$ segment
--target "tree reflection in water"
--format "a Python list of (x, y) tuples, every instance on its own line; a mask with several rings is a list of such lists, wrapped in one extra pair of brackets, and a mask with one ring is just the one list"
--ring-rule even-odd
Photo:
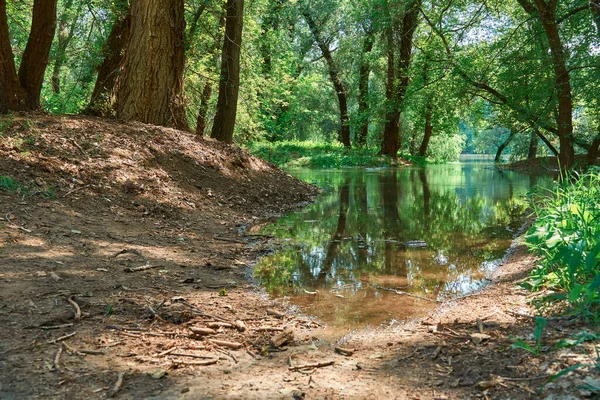
[[(329, 323), (347, 324), (349, 319), (375, 323), (391, 318), (404, 318), (424, 308), (414, 300), (384, 291), (382, 287), (399, 289), (433, 299), (443, 299), (467, 293), (481, 287), (496, 265), (494, 261), (503, 256), (522, 222), (521, 218), (526, 206), (524, 197), (531, 186), (539, 184), (526, 175), (498, 171), (490, 163), (463, 163), (413, 168), (370, 170), (318, 171), (291, 171), (300, 178), (329, 189), (311, 207), (286, 216), (264, 231), (290, 242), (283, 250), (264, 258), (256, 268), (256, 276), (272, 294), (292, 296), (298, 304), (321, 309), (330, 317)], [(410, 241), (425, 241), (428, 247), (410, 247)], [(320, 291), (318, 296), (307, 295), (305, 291)]]

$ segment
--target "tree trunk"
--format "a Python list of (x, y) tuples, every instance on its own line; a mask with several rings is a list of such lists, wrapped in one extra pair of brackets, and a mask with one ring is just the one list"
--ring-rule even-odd
[(559, 156), (560, 168), (564, 171), (568, 171), (574, 165), (574, 143), (572, 113), (573, 110), (570, 77), (566, 64), (566, 57), (560, 36), (556, 19), (556, 12), (557, 0), (551, 0), (547, 2), (543, 0), (533, 0), (533, 4), (528, 0), (517, 0), (526, 12), (537, 17), (543, 26), (549, 44), (555, 78), (555, 84), (557, 95), (558, 104), (557, 127), (560, 145)]
[(10, 42), (8, 26), (6, 15), (6, 0), (0, 0), (0, 113), (5, 113), (11, 110), (17, 111), (26, 109), (24, 102), (26, 94), (20, 84), (14, 61), (14, 56)]
[(122, 62), (121, 73), (116, 82), (116, 109), (118, 118), (127, 121), (138, 121), (151, 124), (189, 130), (182, 97), (182, 88), (185, 48), (185, 31), (184, 0), (133, 0), (131, 4), (131, 30), (126, 52)]
[(432, 118), (433, 114), (433, 106), (431, 100), (429, 100), (426, 111), (425, 122), (425, 126), (423, 139), (421, 145), (419, 149), (419, 157), (425, 157), (427, 153), (428, 146), (433, 132)]
[(539, 140), (538, 136), (539, 132), (538, 128), (533, 128), (530, 134), (530, 139), (528, 155), (528, 160), (534, 160), (537, 156), (537, 152)]
[(61, 90), (60, 76), (62, 67), (65, 61), (67, 48), (73, 36), (73, 33), (77, 23), (79, 15), (83, 6), (83, 2), (80, 3), (69, 28), (67, 25), (68, 23), (69, 13), (72, 6), (73, 0), (67, 0), (64, 5), (64, 8), (59, 21), (58, 28), (58, 43), (54, 60), (54, 64), (51, 81), (53, 91), (57, 94), (59, 94)]
[[(205, 80), (203, 91), (201, 95), (201, 102), (198, 111), (196, 129), (196, 134), (201, 137), (204, 136), (208, 126), (208, 122), (207, 117), (209, 108), (209, 104), (213, 91), (213, 83), (210, 77), (204, 78)], [(215, 40), (214, 45), (211, 49), (213, 57), (210, 67), (211, 74), (218, 68), (220, 57), (219, 49), (222, 48), (223, 36), (220, 34), (218, 40)], [(220, 33), (225, 24), (225, 17), (224, 13), (220, 16), (218, 32)], [(208, 4), (208, 0), (204, 2), (204, 4)]]
[(589, 0), (589, 4), (592, 15), (594, 21), (596, 26), (597, 32), (600, 36), (600, 0)]
[(361, 125), (357, 133), (355, 141), (357, 145), (361, 147), (366, 144), (369, 127), (369, 108), (368, 104), (369, 86), (369, 77), (371, 69), (371, 65), (369, 57), (374, 45), (375, 38), (372, 28), (365, 31), (365, 38), (363, 44), (359, 74), (359, 96), (358, 100), (359, 106), (358, 112)]
[(394, 45), (394, 38), (393, 29), (391, 26), (386, 33), (387, 39), (387, 69), (386, 92), (386, 114), (383, 137), (380, 154), (395, 156), (400, 147), (399, 136), (400, 113), (399, 108), (394, 99), (396, 80), (396, 59)]
[(212, 81), (208, 80), (204, 83), (204, 88), (201, 97), (201, 102), (197, 117), (196, 134), (201, 137), (204, 136), (207, 126), (207, 118), (209, 102), (212, 95), (213, 88), (212, 87)]
[(221, 72), (217, 108), (212, 130), (211, 137), (226, 143), (232, 143), (236, 118), (239, 89), (240, 65), (240, 55), (242, 39), (244, 4), (244, 0), (227, 0), (226, 11), (226, 20), (225, 33), (221, 61)]
[(538, 129), (536, 132), (537, 135), (544, 143), (553, 154), (553, 155), (557, 157), (559, 156), (559, 152), (546, 137), (540, 133)]
[(505, 149), (511, 142), (513, 139), (515, 135), (515, 130), (513, 129), (512, 128), (508, 137), (499, 147), (496, 154), (495, 158), (495, 162), (500, 162), (502, 153)]
[(117, 19), (113, 25), (108, 38), (103, 47), (103, 62), (98, 68), (98, 74), (89, 104), (84, 112), (88, 114), (106, 117), (110, 116), (112, 112), (114, 104), (114, 99), (111, 100), (114, 90), (116, 81), (120, 71), (120, 66), (122, 62), (126, 46), (129, 40), (131, 18), (128, 10), (124, 15)]
[(586, 163), (590, 166), (595, 164), (597, 157), (598, 159), (600, 144), (600, 132), (599, 132), (594, 139), (588, 151), (586, 158)]
[(31, 29), (26, 47), (22, 57), (20, 68), (17, 75), (14, 60), (14, 56), (11, 49), (6, 16), (6, 0), (0, 0), (0, 111), (16, 110), (37, 110), (41, 109), (40, 98), (45, 71), (48, 63), (50, 50), (56, 26), (56, 18), (57, 0), (34, 0)]
[(340, 75), (339, 70), (333, 58), (333, 56), (328, 43), (322, 38), (320, 30), (310, 12), (305, 12), (304, 16), (316, 42), (328, 66), (328, 71), (335, 90), (337, 95), (339, 105), (340, 117), (340, 137), (344, 147), (351, 148), (350, 133), (349, 118), (347, 102), (347, 91)]
[[(402, 20), (402, 25), (400, 31), (400, 35), (397, 68), (395, 75), (391, 104), (392, 110), (388, 112), (388, 118), (385, 131), (380, 154), (395, 157), (400, 147), (400, 113), (408, 85), (410, 80), (408, 73), (412, 56), (413, 37), (417, 27), (421, 0), (413, 0), (408, 5)], [(390, 78), (389, 67), (390, 63), (388, 58), (388, 83)], [(393, 43), (393, 33), (391, 40)]]

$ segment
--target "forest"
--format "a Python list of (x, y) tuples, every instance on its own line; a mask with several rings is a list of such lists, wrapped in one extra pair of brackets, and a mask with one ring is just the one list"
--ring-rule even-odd
[(592, 398), (600, 394), (600, 125), (600, 0), (54, 0), (0, 0), (0, 337), (0, 379), (0, 398), (176, 399), (217, 398), (379, 398), (466, 399)]
[(417, 0), (311, 1), (256, 0), (251, 2), (206, 0), (134, 1), (67, 0), (33, 1), (0, 2), (1, 71), (0, 110), (43, 110), (55, 114), (81, 113), (174, 127), (257, 149), (256, 143), (304, 142), (339, 143), (346, 148), (370, 148), (377, 154), (447, 161), (456, 159), (460, 153), (511, 154), (513, 160), (548, 155), (558, 156), (562, 167), (570, 169), (577, 154), (587, 154), (588, 162), (597, 156), (600, 139), (598, 111), (600, 8), (598, 1), (474, 1), (448, 0), (440, 3)]

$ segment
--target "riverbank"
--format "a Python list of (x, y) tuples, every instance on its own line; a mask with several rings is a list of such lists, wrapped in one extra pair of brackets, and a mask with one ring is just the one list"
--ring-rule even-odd
[[(101, 399), (111, 395), (118, 399), (277, 398), (398, 398), (402, 399), (535, 398), (545, 378), (571, 365), (593, 361), (593, 347), (586, 343), (553, 352), (545, 348), (588, 328), (573, 320), (548, 320), (539, 356), (509, 347), (519, 337), (531, 344), (534, 310), (527, 304), (532, 297), (516, 285), (534, 265), (534, 260), (519, 246), (483, 292), (446, 304), (421, 320), (351, 331), (332, 340), (319, 321), (281, 302), (273, 301), (246, 279), (250, 264), (267, 251), (252, 226), (310, 201), (316, 189), (237, 149), (208, 140), (198, 140), (186, 133), (138, 124), (128, 125), (93, 118), (14, 114), (0, 138), (0, 175), (10, 177), (2, 181), (0, 204), (3, 218), (0, 227), (0, 354), (0, 399), (50, 398), (55, 399)], [(543, 392), (557, 396), (581, 395), (576, 386), (593, 373), (582, 368)], [(345, 356), (334, 351), (336, 346), (349, 350)]]

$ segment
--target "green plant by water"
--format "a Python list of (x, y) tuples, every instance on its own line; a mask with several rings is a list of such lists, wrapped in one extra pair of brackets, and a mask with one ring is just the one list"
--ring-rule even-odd
[(600, 320), (600, 299), (599, 295), (600, 283), (600, 169), (595, 169), (580, 177), (574, 183), (567, 180), (557, 183), (554, 189), (546, 196), (536, 198), (533, 203), (537, 220), (527, 233), (527, 244), (533, 252), (541, 257), (540, 263), (523, 285), (532, 290), (551, 289), (553, 294), (544, 298), (550, 303), (565, 302), (578, 314), (596, 321)]

